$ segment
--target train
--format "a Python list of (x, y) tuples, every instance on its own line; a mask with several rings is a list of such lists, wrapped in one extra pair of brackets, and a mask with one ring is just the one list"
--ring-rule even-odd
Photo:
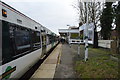
[(58, 39), (60, 37), (53, 32), (44, 26), (27, 16), (22, 13), (14, 8), (5, 3), (1, 1), (0, 2), (0, 80), (2, 79), (19, 78), (25, 73), (36, 63), (46, 55), (52, 48), (56, 46), (59, 42)]

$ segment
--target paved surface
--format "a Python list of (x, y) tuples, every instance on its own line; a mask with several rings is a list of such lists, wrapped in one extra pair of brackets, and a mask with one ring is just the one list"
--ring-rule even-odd
[(77, 53), (77, 45), (72, 45), (71, 47), (67, 44), (63, 44), (62, 47), (61, 56), (60, 61), (61, 59), (61, 63), (58, 65), (57, 66), (54, 78), (75, 78), (75, 72), (73, 68), (74, 64), (74, 58)]
[(41, 78), (41, 79), (45, 78), (46, 79), (50, 79), (52, 80), (53, 78), (57, 79), (56, 78), (62, 79), (66, 78), (70, 78), (72, 79), (76, 78), (76, 74), (74, 70), (74, 61), (79, 57), (76, 57), (78, 48), (78, 45), (71, 45), (71, 48), (70, 45), (66, 44), (59, 44), (50, 55), (41, 65), (38, 69), (33, 75), (30, 80), (32, 80), (36, 78)]
[(62, 44), (59, 44), (52, 52), (49, 56), (41, 65), (38, 69), (33, 75), (30, 80), (37, 78), (47, 78), (51, 79), (54, 78), (55, 71), (58, 61), (59, 53), (61, 52), (61, 48)]

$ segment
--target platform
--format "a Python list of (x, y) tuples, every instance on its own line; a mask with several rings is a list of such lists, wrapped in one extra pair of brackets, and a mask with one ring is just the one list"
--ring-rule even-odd
[(59, 56), (60, 58), (62, 44), (59, 44), (52, 52), (47, 58), (35, 72), (30, 79), (31, 80), (34, 78), (52, 78), (50, 79), (54, 78), (55, 70), (58, 63), (59, 65)]

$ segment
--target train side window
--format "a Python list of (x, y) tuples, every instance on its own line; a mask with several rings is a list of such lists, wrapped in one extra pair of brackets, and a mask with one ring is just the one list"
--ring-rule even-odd
[(54, 41), (53, 35), (51, 35), (51, 43), (55, 42)]
[(10, 34), (11, 31), (9, 25), (10, 27), (10, 23), (6, 22), (7, 21), (2, 21), (2, 62), (5, 63), (10, 61), (10, 59), (11, 61), (15, 53), (13, 49), (13, 44), (10, 37), (11, 37)]
[(52, 36), (50, 34), (49, 39), (51, 45), (52, 42)]
[(4, 64), (17, 58), (31, 52), (33, 47), (34, 51), (35, 50), (41, 47), (40, 34), (40, 32), (36, 31), (32, 31), (33, 33), (31, 34), (31, 30), (21, 26), (11, 23), (4, 21), (0, 21), (0, 25), (1, 25), (2, 22), (2, 27), (0, 26), (0, 34), (1, 32), (0, 37), (0, 54), (1, 52), (0, 57), (0, 66), (2, 62), (2, 64)]
[(40, 36), (40, 32), (36, 31), (32, 31), (32, 36), (31, 40), (32, 38), (33, 49), (36, 49), (41, 48), (41, 41)]
[(47, 45), (51, 44), (50, 43), (50, 35), (47, 35)]
[(30, 42), (30, 34), (28, 29), (18, 26), (17, 26), (15, 30), (15, 40), (17, 53), (16, 55), (21, 54), (19, 53), (24, 53), (30, 51), (31, 47)]
[(9, 35), (11, 48), (12, 53), (11, 51), (12, 56), (15, 56), (16, 51), (15, 50), (16, 46), (15, 48), (15, 32), (14, 34), (15, 28), (15, 24), (13, 24), (9, 23)]

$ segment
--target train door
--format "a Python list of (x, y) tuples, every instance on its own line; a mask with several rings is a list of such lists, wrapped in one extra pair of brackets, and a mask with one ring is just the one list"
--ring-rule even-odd
[(54, 46), (54, 36), (52, 36), (52, 44), (51, 44), (53, 48)]
[(42, 35), (42, 58), (46, 53), (46, 35)]
[(54, 34), (52, 32), (51, 37), (51, 46), (54, 47)]

